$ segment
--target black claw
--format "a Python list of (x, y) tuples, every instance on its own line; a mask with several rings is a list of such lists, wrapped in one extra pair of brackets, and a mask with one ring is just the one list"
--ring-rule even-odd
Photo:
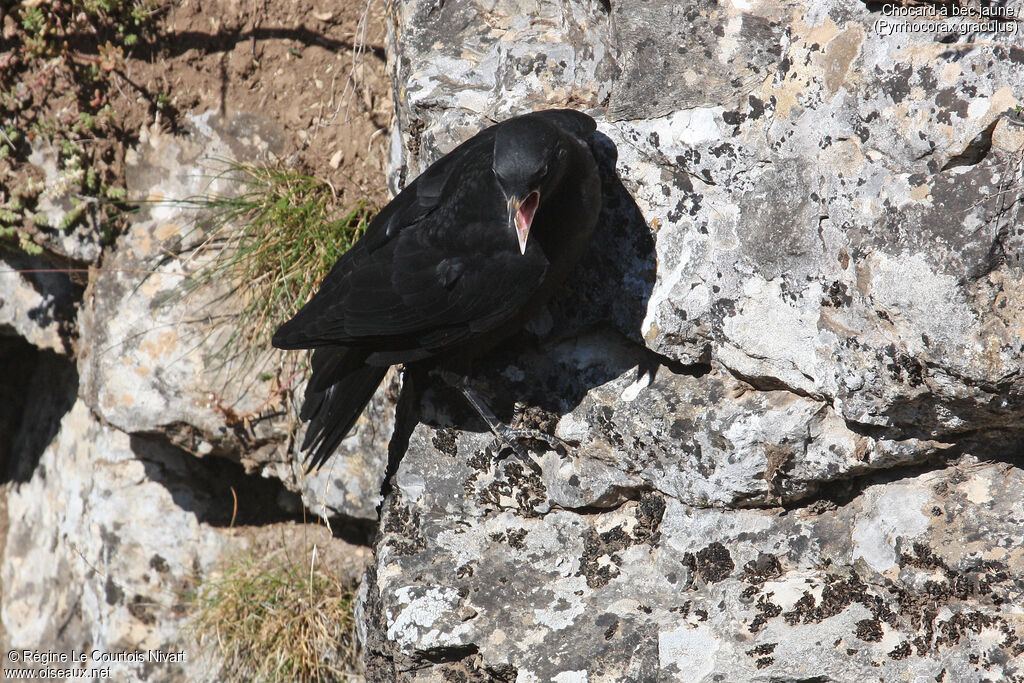
[[(495, 453), (495, 460), (499, 461), (507, 457), (507, 453), (510, 452), (515, 455), (527, 466), (537, 474), (542, 474), (542, 470), (540, 466), (518, 442), (514, 434), (500, 434), (488, 445), (487, 449)], [(506, 431), (513, 431), (506, 427)]]

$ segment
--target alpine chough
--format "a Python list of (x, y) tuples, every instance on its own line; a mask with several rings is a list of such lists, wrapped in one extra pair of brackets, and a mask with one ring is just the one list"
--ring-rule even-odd
[[(314, 349), (301, 417), (310, 423), (302, 445), (312, 470), (326, 461), (353, 425), (392, 364), (428, 363), (447, 374), (515, 332), (548, 298), (583, 254), (594, 228), (601, 205), (600, 179), (588, 142), (597, 127), (592, 117), (572, 110), (546, 110), (515, 117), (485, 129), (437, 161), (400, 192), (371, 222), (362, 238), (337, 261), (312, 299), (274, 334), (272, 344), (280, 349)], [(495, 419), (463, 383), (463, 392), (497, 434)], [(498, 423), (506, 440), (519, 434)]]

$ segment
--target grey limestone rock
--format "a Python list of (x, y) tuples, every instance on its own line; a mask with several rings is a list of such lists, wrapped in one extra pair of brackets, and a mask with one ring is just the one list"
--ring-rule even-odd
[(111, 653), (156, 650), (167, 652), (188, 651), (187, 661), (164, 664), (141, 661), (94, 662), (95, 667), (109, 666), (111, 677), (126, 680), (207, 680), (207, 670), (182, 635), (186, 617), (183, 595), (191, 579), (212, 569), (217, 559), (234, 544), (196, 516), (204, 513), (205, 505), (197, 491), (183, 484), (191, 457), (161, 443), (135, 438), (99, 423), (81, 400), (63, 418), (58, 435), (43, 453), (33, 477), (7, 492), (4, 558), (0, 575), (3, 587), (1, 619), (8, 648), (40, 650), (46, 652)]
[[(227, 121), (211, 112), (188, 116), (189, 125), (179, 136), (150, 130), (127, 156), (130, 192), (153, 200), (119, 240), (87, 294), (80, 320), (83, 336), (90, 341), (81, 351), (82, 397), (98, 416), (127, 433), (157, 435), (198, 456), (224, 456), (280, 479), (303, 494), (307, 507), (326, 517), (341, 515), (373, 519), (390, 428), (384, 389), (375, 401), (373, 419), (364, 419), (329, 466), (314, 476), (305, 477), (302, 465), (286, 458), (292, 401), (302, 397), (301, 360), (287, 373), (276, 372), (284, 356), (269, 347), (252, 358), (223, 353), (242, 300), (231, 283), (217, 281), (191, 292), (185, 284), (209, 254), (195, 249), (206, 237), (196, 210), (183, 199), (232, 193), (233, 184), (225, 169), (227, 159), (248, 160), (280, 150), (279, 133), (257, 116), (240, 114)], [(270, 379), (260, 378), (264, 369), (272, 370)], [(290, 375), (295, 386), (285, 390)]]
[(362, 589), (360, 623), (369, 674), (384, 680), (619, 681), (624, 680), (1009, 680), (1024, 677), (1021, 545), (1022, 286), (1021, 249), (1024, 125), (1020, 115), (1024, 53), (1011, 30), (984, 33), (977, 19), (949, 19), (946, 32), (893, 29), (925, 20), (888, 17), (881, 5), (838, 3), (517, 2), (510, 0), (407, 1), (392, 3), (389, 35), (396, 107), (390, 176), (395, 190), (445, 151), (494, 120), (545, 106), (573, 106), (595, 115), (607, 200), (591, 255), (528, 333), (479, 367), (476, 379), (504, 418), (552, 430), (570, 446), (566, 455), (536, 450), (538, 471), (498, 450), (470, 413), (440, 389), (426, 392), (382, 519), (375, 560)]
[[(381, 517), (374, 559), (361, 588), (358, 619), (369, 680), (634, 681), (663, 680), (1012, 680), (1024, 678), (1024, 558), (1021, 451), (1024, 440), (1024, 278), (1021, 263), (1024, 56), (1017, 34), (962, 17), (934, 30), (902, 30), (925, 19), (890, 17), (875, 3), (480, 0), (398, 0), (389, 4), (389, 64), (396, 95), (389, 182), (396, 191), (442, 154), (490, 123), (530, 110), (567, 105), (594, 114), (605, 204), (591, 251), (563, 290), (520, 336), (478, 363), (473, 380), (506, 421), (555, 433), (568, 447), (562, 455), (533, 444), (533, 464), (502, 452), (458, 395), (432, 382), (394, 411), (401, 380), (390, 376), (334, 459), (312, 477), (285, 456), (301, 382), (287, 391), (218, 353), (238, 304), (227, 285), (175, 300), (195, 264), (186, 257), (203, 237), (177, 199), (231, 188), (216, 162), (280, 152), (280, 136), (257, 115), (189, 114), (179, 136), (147, 130), (126, 157), (132, 191), (156, 200), (106, 254), (80, 305), (77, 375), (68, 355), (75, 291), (43, 274), (9, 276), (0, 283), (0, 367), (20, 379), (54, 385), (53, 406), (21, 400), (19, 411), (67, 415), (16, 437), (38, 461), (7, 468), (0, 634), (12, 647), (47, 641), (60, 648), (172, 648), (182, 625), (175, 592), (191, 570), (207, 571), (229, 547), (227, 497), (195, 483), (233, 481), (251, 469), (252, 500), (293, 499), (271, 480), (280, 478), (316, 515), (374, 519), (388, 446), (403, 457)], [(94, 263), (100, 248), (74, 231), (46, 247), (78, 263)], [(204, 677), (201, 664), (156, 672), (124, 665), (117, 675), (163, 680)]]

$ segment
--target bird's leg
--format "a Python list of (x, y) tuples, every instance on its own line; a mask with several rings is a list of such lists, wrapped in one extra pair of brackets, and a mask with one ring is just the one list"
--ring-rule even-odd
[(504, 443), (521, 459), (536, 472), (540, 473), (540, 468), (536, 463), (526, 452), (518, 442), (519, 439), (531, 438), (540, 440), (550, 445), (552, 449), (560, 452), (564, 451), (564, 445), (555, 437), (535, 429), (513, 429), (499, 420), (483, 399), (471, 386), (467, 378), (448, 371), (441, 370), (437, 372), (441, 379), (461, 392), (498, 440)]

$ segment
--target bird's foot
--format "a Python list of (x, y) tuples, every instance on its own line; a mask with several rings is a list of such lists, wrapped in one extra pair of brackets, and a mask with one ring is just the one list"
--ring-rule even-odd
[(496, 438), (492, 441), (489, 447), (492, 451), (499, 453), (506, 448), (510, 449), (513, 453), (529, 467), (539, 474), (541, 473), (541, 467), (522, 445), (519, 440), (533, 440), (545, 442), (551, 449), (564, 456), (566, 452), (566, 444), (556, 437), (536, 429), (515, 428), (499, 423), (495, 427)]
[[(564, 456), (567, 452), (566, 444), (556, 437), (540, 430), (529, 428), (513, 428), (499, 420), (483, 399), (470, 385), (467, 379), (446, 371), (437, 372), (443, 380), (460, 390), (470, 404), (485, 422), (496, 438), (487, 448), (499, 454), (507, 447), (529, 467), (536, 473), (541, 473), (541, 467), (528, 453), (519, 440), (524, 439), (538, 440), (545, 443), (553, 450)], [(517, 403), (514, 409), (513, 422), (522, 421), (524, 405)]]
[(540, 429), (532, 428), (527, 428), (516, 426), (528, 421), (525, 418), (526, 406), (520, 402), (516, 402), (514, 406), (511, 422), (512, 426), (506, 428), (511, 432), (515, 434), (515, 438), (520, 439), (529, 439), (543, 441), (552, 450), (564, 457), (568, 454), (568, 444), (563, 440)]
[(486, 448), (496, 455), (496, 460), (504, 460), (503, 452), (509, 451), (513, 454), (525, 465), (538, 475), (543, 473), (539, 464), (517, 440), (524, 437), (518, 431), (502, 424), (495, 430), (496, 436)]

